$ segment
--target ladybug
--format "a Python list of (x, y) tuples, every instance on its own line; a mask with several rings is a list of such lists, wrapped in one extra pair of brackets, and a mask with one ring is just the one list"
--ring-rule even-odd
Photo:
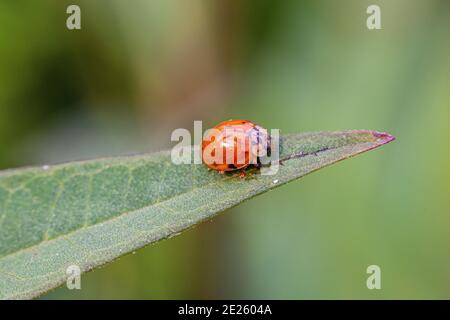
[(257, 168), (261, 168), (261, 156), (270, 156), (270, 137), (265, 129), (247, 120), (229, 120), (220, 123), (206, 133), (203, 139), (201, 148), (202, 154), (202, 161), (208, 168), (217, 171), (221, 174), (227, 172), (241, 170), (241, 176), (245, 175), (243, 170), (252, 165)]

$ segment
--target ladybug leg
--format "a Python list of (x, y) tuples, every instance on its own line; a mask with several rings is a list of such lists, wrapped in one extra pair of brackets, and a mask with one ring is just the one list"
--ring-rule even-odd
[(249, 179), (253, 179), (256, 178), (255, 173), (256, 173), (258, 169), (256, 166), (253, 166), (249, 168), (251, 169), (245, 170), (247, 169), (240, 169), (242, 170), (238, 172), (238, 176), (241, 178)]
[(261, 161), (259, 157), (257, 157), (257, 162), (254, 166), (258, 169), (259, 169), (263, 166), (262, 165)]

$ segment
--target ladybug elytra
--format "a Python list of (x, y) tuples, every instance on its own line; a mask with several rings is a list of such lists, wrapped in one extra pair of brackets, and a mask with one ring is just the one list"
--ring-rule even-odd
[(262, 165), (260, 160), (262, 156), (270, 155), (270, 137), (265, 129), (247, 120), (228, 120), (217, 125), (206, 133), (202, 142), (201, 150), (202, 152), (202, 160), (209, 169), (215, 170), (222, 174), (225, 172), (240, 170), (244, 169), (251, 165), (258, 168)]

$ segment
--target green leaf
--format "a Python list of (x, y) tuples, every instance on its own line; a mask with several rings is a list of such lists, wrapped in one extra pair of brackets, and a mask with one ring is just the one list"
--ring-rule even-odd
[(48, 166), (10, 170), (0, 172), (0, 298), (7, 299), (32, 298), (60, 285), (67, 280), (66, 270), (68, 266), (78, 265), (83, 273), (123, 255), (158, 240), (171, 237), (245, 200), (331, 164), (387, 143), (394, 139), (391, 135), (370, 131), (347, 131), (343, 132), (326, 132), (285, 135), (280, 140), (280, 158), (285, 160), (275, 176), (262, 175), (256, 172), (244, 180), (235, 174), (223, 175), (207, 170), (204, 165), (172, 165), (169, 151), (145, 155), (101, 159)]

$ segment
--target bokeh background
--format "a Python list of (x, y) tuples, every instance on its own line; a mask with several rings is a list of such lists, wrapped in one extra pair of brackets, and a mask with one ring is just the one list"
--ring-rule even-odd
[[(450, 2), (442, 0), (333, 0), (285, 1), (136, 0), (30, 1), (1, 1), (0, 6), (0, 169), (5, 168), (156, 150), (171, 147), (170, 134), (174, 128), (193, 128), (193, 120), (203, 120), (205, 128), (228, 118), (250, 119), (268, 128), (279, 128), (284, 132), (353, 129), (371, 129), (389, 132), (397, 137), (395, 143), (338, 164), (253, 199), (177, 237), (139, 250), (82, 277), (82, 290), (57, 289), (42, 298), (47, 299), (96, 298), (100, 299), (247, 298), (289, 299), (396, 298), (450, 298), (450, 40)], [(81, 6), (82, 30), (70, 31), (66, 29), (66, 8), (70, 3)], [(371, 3), (381, 6), (382, 30), (369, 31), (366, 27), (366, 9)], [(380, 265), (382, 273), (382, 290), (368, 290), (366, 286), (366, 268), (373, 264)]]

